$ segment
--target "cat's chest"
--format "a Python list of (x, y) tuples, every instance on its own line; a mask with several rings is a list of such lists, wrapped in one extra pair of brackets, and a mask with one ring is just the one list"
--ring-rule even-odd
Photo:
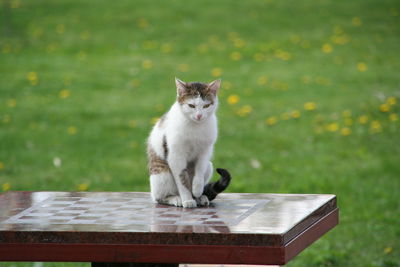
[(185, 156), (189, 161), (197, 159), (198, 157), (206, 151), (210, 151), (211, 148), (211, 151), (214, 144), (214, 141), (211, 139), (207, 139), (203, 137), (201, 138), (194, 138), (193, 137), (189, 138), (182, 139), (178, 146), (181, 148), (179, 149)]
[(213, 145), (216, 140), (216, 130), (211, 130), (209, 129), (201, 131), (202, 130), (197, 130), (188, 129), (190, 130), (183, 131), (179, 133), (177, 137), (183, 145), (187, 146), (192, 148), (209, 146)]
[(195, 153), (196, 151), (200, 151), (206, 149), (210, 147), (215, 143), (217, 136), (217, 131), (216, 126), (212, 125), (203, 125), (206, 127), (198, 127), (200, 126), (192, 127), (182, 127), (174, 130), (171, 134), (172, 140), (174, 144), (180, 147), (180, 149)]

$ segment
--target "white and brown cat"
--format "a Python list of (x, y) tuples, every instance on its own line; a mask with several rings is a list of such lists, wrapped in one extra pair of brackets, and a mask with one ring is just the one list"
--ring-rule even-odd
[(192, 82), (184, 82), (176, 78), (177, 99), (168, 112), (162, 116), (151, 131), (147, 144), (148, 164), (150, 176), (151, 196), (157, 203), (193, 208), (199, 206), (205, 206), (228, 186), (231, 178), (229, 172), (224, 169), (216, 169), (221, 176), (217, 182), (209, 183), (213, 173), (213, 166), (211, 160), (215, 143), (217, 138), (217, 123), (216, 112), (218, 104), (217, 93), (220, 87), (221, 81), (217, 80), (210, 83)]

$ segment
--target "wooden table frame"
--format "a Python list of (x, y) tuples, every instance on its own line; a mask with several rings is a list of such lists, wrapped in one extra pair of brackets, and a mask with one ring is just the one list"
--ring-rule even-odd
[[(106, 236), (115, 238), (119, 237), (123, 241), (113, 242), (74, 242), (67, 243), (61, 238), (65, 232), (55, 231), (31, 231), (15, 229), (11, 226), (0, 228), (0, 261), (39, 261), (62, 262), (92, 262), (92, 266), (130, 266), (145, 267), (156, 266), (171, 267), (181, 263), (204, 264), (239, 264), (262, 265), (284, 265), (302, 251), (327, 232), (338, 224), (339, 213), (336, 203), (336, 196), (331, 196), (324, 204), (296, 224), (286, 233), (281, 235), (281, 240), (269, 245), (270, 240), (262, 233), (252, 233), (236, 234), (242, 238), (251, 238), (255, 240), (265, 240), (256, 242), (252, 245), (231, 244), (230, 241), (213, 244), (193, 244), (191, 240), (188, 244), (170, 241), (177, 244), (162, 244), (147, 242), (143, 244), (135, 244), (125, 240), (133, 232), (122, 232), (114, 231), (108, 232)], [(12, 199), (27, 197), (32, 192), (11, 192), (7, 194), (0, 195), (0, 207), (7, 204)], [(185, 234), (189, 237), (195, 235), (202, 235), (202, 233), (176, 233), (167, 232), (153, 234), (154, 240), (161, 240), (157, 236), (167, 235), (176, 236)], [(18, 212), (5, 215), (6, 207), (2, 207), (0, 215), (0, 222)], [(78, 233), (90, 240), (90, 236), (99, 233), (88, 231)], [(234, 194), (225, 194), (227, 199)], [(281, 195), (272, 195), (273, 198), (279, 198)], [(218, 233), (220, 237), (224, 239), (224, 234)], [(73, 230), (66, 233), (77, 234)], [(268, 195), (255, 195), (260, 198)], [(139, 234), (145, 235), (147, 233), (134, 233)], [(290, 194), (284, 196), (290, 198)], [(213, 235), (211, 233), (203, 235)], [(276, 237), (271, 236), (271, 240)], [(242, 196), (234, 196), (238, 198)]]

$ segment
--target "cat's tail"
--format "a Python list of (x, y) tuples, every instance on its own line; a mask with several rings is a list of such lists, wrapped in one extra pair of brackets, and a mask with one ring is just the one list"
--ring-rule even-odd
[(207, 196), (210, 202), (211, 201), (216, 198), (216, 196), (227, 188), (229, 184), (231, 179), (231, 175), (230, 174), (226, 169), (218, 168), (216, 170), (220, 175), (221, 176), (219, 180), (215, 182), (209, 183), (204, 187), (204, 191), (203, 194)]

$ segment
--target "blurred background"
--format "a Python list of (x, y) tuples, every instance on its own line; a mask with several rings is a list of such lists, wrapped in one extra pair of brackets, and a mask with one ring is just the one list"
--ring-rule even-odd
[[(174, 76), (186, 81), (210, 81), (222, 77), (222, 88), (219, 94), (219, 137), (214, 156), (214, 166), (228, 168), (234, 177), (228, 192), (297, 193), (329, 193), (337, 195), (341, 212), (341, 224), (293, 260), (288, 266), (400, 266), (400, 212), (399, 198), (400, 180), (400, 75), (400, 2), (395, 0), (307, 0), (187, 1), (179, 0), (159, 1), (51, 0), (1, 0), (0, 78), (0, 191), (17, 190), (102, 191), (149, 191), (145, 149), (145, 140), (152, 126), (175, 100)], [(63, 263), (30, 264), (0, 263), (4, 266), (68, 266)]]

